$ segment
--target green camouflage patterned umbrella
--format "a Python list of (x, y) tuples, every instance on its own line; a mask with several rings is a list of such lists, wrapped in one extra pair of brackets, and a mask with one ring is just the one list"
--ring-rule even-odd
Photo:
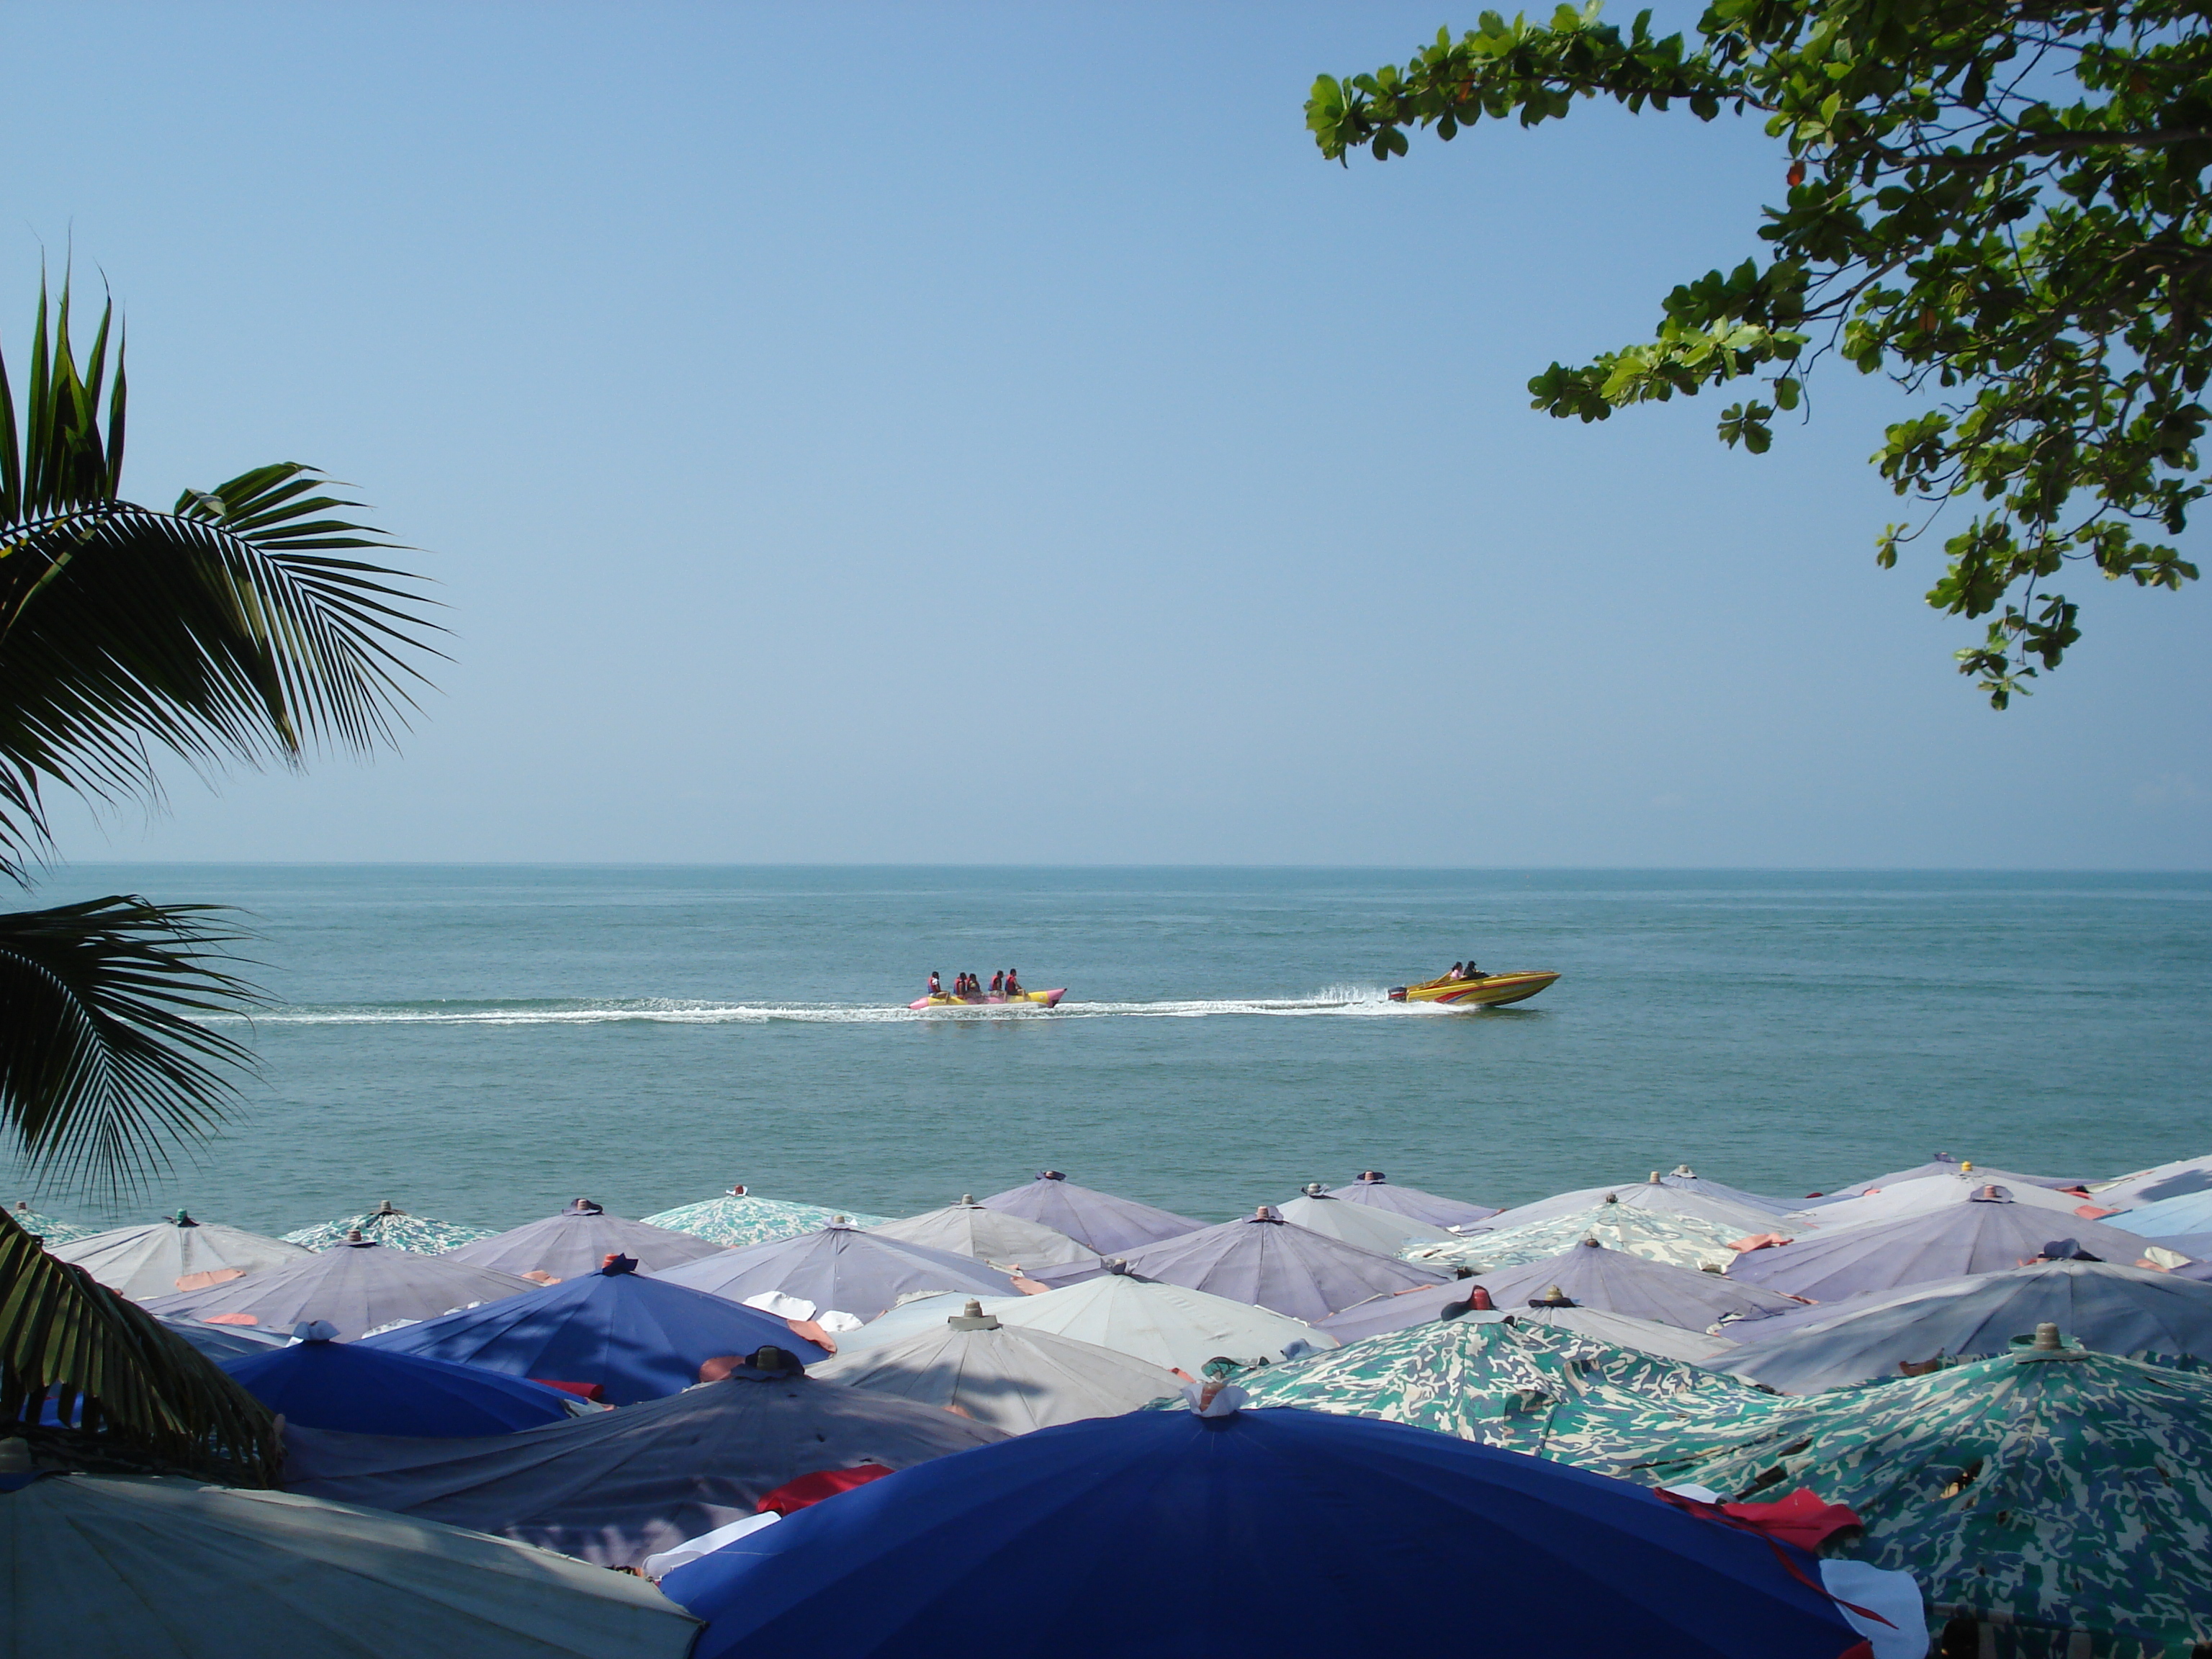
[(100, 1230), (64, 1222), (56, 1218), (31, 1209), (27, 1203), (20, 1201), (7, 1207), (8, 1216), (26, 1231), (40, 1237), (49, 1245), (67, 1243), (92, 1237)]
[(1692, 1268), (1724, 1268), (1735, 1256), (1729, 1243), (1744, 1235), (1729, 1227), (1696, 1216), (1645, 1210), (1615, 1203), (1601, 1203), (1587, 1209), (1499, 1231), (1472, 1233), (1455, 1241), (1409, 1248), (1400, 1253), (1408, 1260), (1437, 1265), (1464, 1264), (1479, 1273), (1521, 1265), (1559, 1254), (1586, 1240), (1655, 1261)]
[(399, 1209), (386, 1200), (374, 1211), (331, 1221), (283, 1236), (285, 1241), (319, 1251), (346, 1241), (350, 1232), (358, 1231), (363, 1238), (391, 1249), (435, 1255), (494, 1235), (492, 1229), (416, 1217)]
[(1400, 1422), (1607, 1472), (1678, 1438), (1686, 1425), (1729, 1424), (1740, 1438), (1775, 1408), (1797, 1405), (1736, 1382), (1692, 1364), (1611, 1346), (1567, 1329), (1517, 1319), (1488, 1321), (1457, 1318), (1376, 1336), (1287, 1364), (1238, 1373), (1254, 1407), (1296, 1407)]
[(2212, 1380), (2142, 1362), (2057, 1346), (2056, 1327), (2042, 1326), (2035, 1346), (1914, 1378), (1846, 1387), (1796, 1403), (1770, 1425), (1723, 1448), (1695, 1431), (1677, 1443), (1680, 1455), (1620, 1472), (1651, 1483), (1698, 1482), (1731, 1498), (1808, 1488), (1826, 1502), (1849, 1505), (1866, 1521), (1866, 1536), (1850, 1553), (1881, 1566), (1910, 1571), (1923, 1583), (1937, 1628), (1952, 1617), (1978, 1618), (2003, 1642), (1978, 1650), (2100, 1659), (2166, 1659), (2212, 1638)]
[(839, 1218), (862, 1229), (885, 1224), (890, 1218), (753, 1195), (740, 1183), (721, 1196), (672, 1208), (641, 1219), (648, 1224), (689, 1234), (732, 1248), (777, 1241), (817, 1231)]

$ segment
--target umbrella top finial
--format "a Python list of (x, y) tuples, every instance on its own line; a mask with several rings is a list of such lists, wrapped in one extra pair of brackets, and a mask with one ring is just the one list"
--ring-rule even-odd
[(331, 1322), (321, 1320), (313, 1320), (296, 1323), (291, 1334), (296, 1342), (326, 1342), (335, 1340), (338, 1334), (337, 1328)]
[(380, 1201), (374, 1213), (380, 1216), (388, 1215), (400, 1215), (407, 1213), (396, 1206), (387, 1197)]
[(979, 1205), (972, 1194), (963, 1193), (959, 1200), (959, 1206), (963, 1207), (983, 1207)]
[(562, 1213), (574, 1216), (592, 1216), (604, 1213), (602, 1206), (587, 1198), (579, 1197), (570, 1201)]
[(180, 1208), (171, 1219), (173, 1224), (180, 1228), (195, 1226), (198, 1224), (184, 1209)]
[(1605, 1248), (1594, 1235), (1586, 1235), (1579, 1243), (1579, 1248), (1587, 1248), (1599, 1249)]
[[(2014, 1351), (2014, 1358), (2021, 1361), (2047, 1361), (2082, 1359), (2088, 1357), (2086, 1349), (2068, 1346), (2057, 1323), (2045, 1321), (2036, 1326), (2033, 1337)], [(2021, 1343), (2022, 1339), (2014, 1338), (2015, 1343)]]
[(748, 1189), (744, 1183), (739, 1182), (732, 1183), (726, 1190), (726, 1195), (735, 1197), (747, 1196)]
[(1210, 1378), (1205, 1382), (1190, 1385), (1182, 1390), (1183, 1396), (1194, 1413), (1215, 1425), (1235, 1417), (1239, 1410), (1251, 1398), (1246, 1390), (1219, 1378)]
[(1066, 1175), (1054, 1170), (1046, 1169), (1039, 1171), (1037, 1179), (1061, 1182), (1067, 1180)]
[(612, 1252), (605, 1255), (599, 1272), (610, 1277), (635, 1273), (639, 1265), (637, 1259), (618, 1252)]
[(1560, 1286), (1554, 1285), (1548, 1288), (1542, 1297), (1530, 1298), (1527, 1305), (1541, 1308), (1564, 1308), (1579, 1305), (1571, 1298), (1567, 1297)]
[(1602, 1201), (1607, 1205), (1616, 1205), (1620, 1202), (1617, 1193), (1608, 1192)]
[(1694, 1170), (1685, 1162), (1678, 1164), (1672, 1173), (1674, 1177), (1693, 1179), (1697, 1176)]
[(1662, 1184), (1661, 1174), (1658, 1170), (1653, 1170), (1649, 1174), (1647, 1184), (1655, 1185)]
[(1361, 1172), (1358, 1178), (1359, 1182), (1371, 1184), (1385, 1182), (1387, 1179), (1383, 1172), (1378, 1170), (1368, 1170)]
[(1254, 1222), (1283, 1224), (1284, 1218), (1274, 1206), (1262, 1204), (1256, 1206), (1254, 1215), (1249, 1219)]
[(994, 1316), (984, 1314), (979, 1300), (970, 1297), (964, 1303), (962, 1313), (947, 1318), (948, 1327), (957, 1330), (994, 1330), (1001, 1328), (1001, 1323)]
[(1970, 1202), (2012, 1202), (2013, 1199), (2010, 1190), (2001, 1185), (1993, 1183), (1982, 1186), (1971, 1195)]
[(1300, 1189), (1303, 1194), (1310, 1198), (1319, 1199), (1328, 1196), (1323, 1184), (1317, 1181), (1312, 1181), (1304, 1184)]
[(374, 1247), (375, 1241), (368, 1239), (360, 1228), (349, 1229), (345, 1238), (343, 1243), (350, 1247)]

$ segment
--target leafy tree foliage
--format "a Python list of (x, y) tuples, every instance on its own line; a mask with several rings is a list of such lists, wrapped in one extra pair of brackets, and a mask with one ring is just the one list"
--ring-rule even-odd
[(1923, 411), (1890, 426), (1875, 462), (1915, 513), (1881, 532), (1876, 556), (1887, 568), (1954, 497), (1972, 504), (1944, 542), (1947, 566), (1927, 599), (1941, 611), (1989, 621), (1984, 641), (1957, 657), (2000, 709), (2078, 640), (2077, 606), (2051, 585), (2070, 562), (2145, 586), (2176, 589), (2198, 573), (2172, 543), (2206, 489), (2200, 462), (2212, 272), (2204, 170), (2212, 159), (2212, 42), (2203, 7), (2166, 0), (1711, 0), (1692, 38), (1654, 35), (1647, 10), (1626, 31), (1563, 5), (1547, 25), (1487, 13), (1456, 41), (1447, 30), (1406, 65), (1314, 84), (1307, 119), (1326, 157), (1405, 155), (1411, 128), (1446, 139), (1486, 118), (1532, 125), (1565, 116), (1577, 99), (1607, 97), (1635, 112), (1684, 106), (1698, 118), (1755, 112), (1787, 149), (1784, 204), (1764, 210), (1767, 256), (1674, 288), (1654, 337), (1573, 368), (1555, 363), (1528, 383), (1537, 408), (1584, 421), (1748, 378), (1763, 384), (1721, 415), (1723, 441), (1764, 453), (1777, 412), (1798, 409), (1811, 371), (1829, 353), (1928, 398)]

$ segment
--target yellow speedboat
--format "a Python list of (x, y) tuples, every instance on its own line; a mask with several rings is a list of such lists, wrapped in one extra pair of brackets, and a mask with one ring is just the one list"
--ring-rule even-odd
[(1497, 1006), (1531, 998), (1549, 986), (1560, 975), (1553, 970), (1485, 975), (1472, 978), (1441, 978), (1421, 984), (1389, 988), (1389, 1000), (1435, 1003), (1456, 1006)]

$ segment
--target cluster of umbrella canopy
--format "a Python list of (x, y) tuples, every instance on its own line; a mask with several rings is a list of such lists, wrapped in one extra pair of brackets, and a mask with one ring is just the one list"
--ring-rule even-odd
[[(1364, 1174), (1214, 1224), (1074, 1183), (1059, 1173), (897, 1220), (730, 1191), (634, 1221), (585, 1200), (505, 1233), (415, 1218), (389, 1203), (279, 1240), (179, 1216), (81, 1237), (27, 1210), (54, 1254), (144, 1304), (283, 1420), (284, 1495), (81, 1475), (17, 1482), (40, 1500), (0, 1524), (68, 1528), (70, 1503), (128, 1531), (186, 1514), (208, 1534), (304, 1554), (301, 1583), (351, 1561), (368, 1580), (429, 1534), (476, 1539), (407, 1594), (425, 1607), (481, 1578), (483, 1652), (726, 1653), (802, 1640), (811, 1652), (933, 1653), (978, 1606), (1059, 1653), (1124, 1653), (1166, 1628), (1188, 1647), (1360, 1640), (1376, 1614), (1360, 1579), (1434, 1583), (1418, 1613), (1391, 1600), (1394, 1640), (1435, 1645), (1462, 1629), (1450, 1574), (1547, 1575), (1551, 1594), (1484, 1613), (1510, 1650), (1914, 1656), (1946, 1620), (1978, 1620), (2152, 1644), (2212, 1640), (2212, 1577), (2174, 1557), (2211, 1534), (2212, 1291), (2185, 1245), (2211, 1224), (2212, 1158), (2185, 1160), (2098, 1186), (1980, 1169), (1942, 1158), (1810, 1200), (1765, 1197), (1680, 1169), (1498, 1211)], [(349, 1602), (306, 1599), (256, 1633), (271, 1652), (323, 1642)], [(1816, 1559), (1770, 1503), (1804, 1489), (1853, 1523)], [(665, 1573), (663, 1596), (632, 1579), (565, 1622), (558, 1611), (597, 1583), (575, 1563)], [(107, 1568), (158, 1589), (174, 1569), (123, 1553)], [(1110, 1581), (1065, 1563), (1112, 1559)]]

